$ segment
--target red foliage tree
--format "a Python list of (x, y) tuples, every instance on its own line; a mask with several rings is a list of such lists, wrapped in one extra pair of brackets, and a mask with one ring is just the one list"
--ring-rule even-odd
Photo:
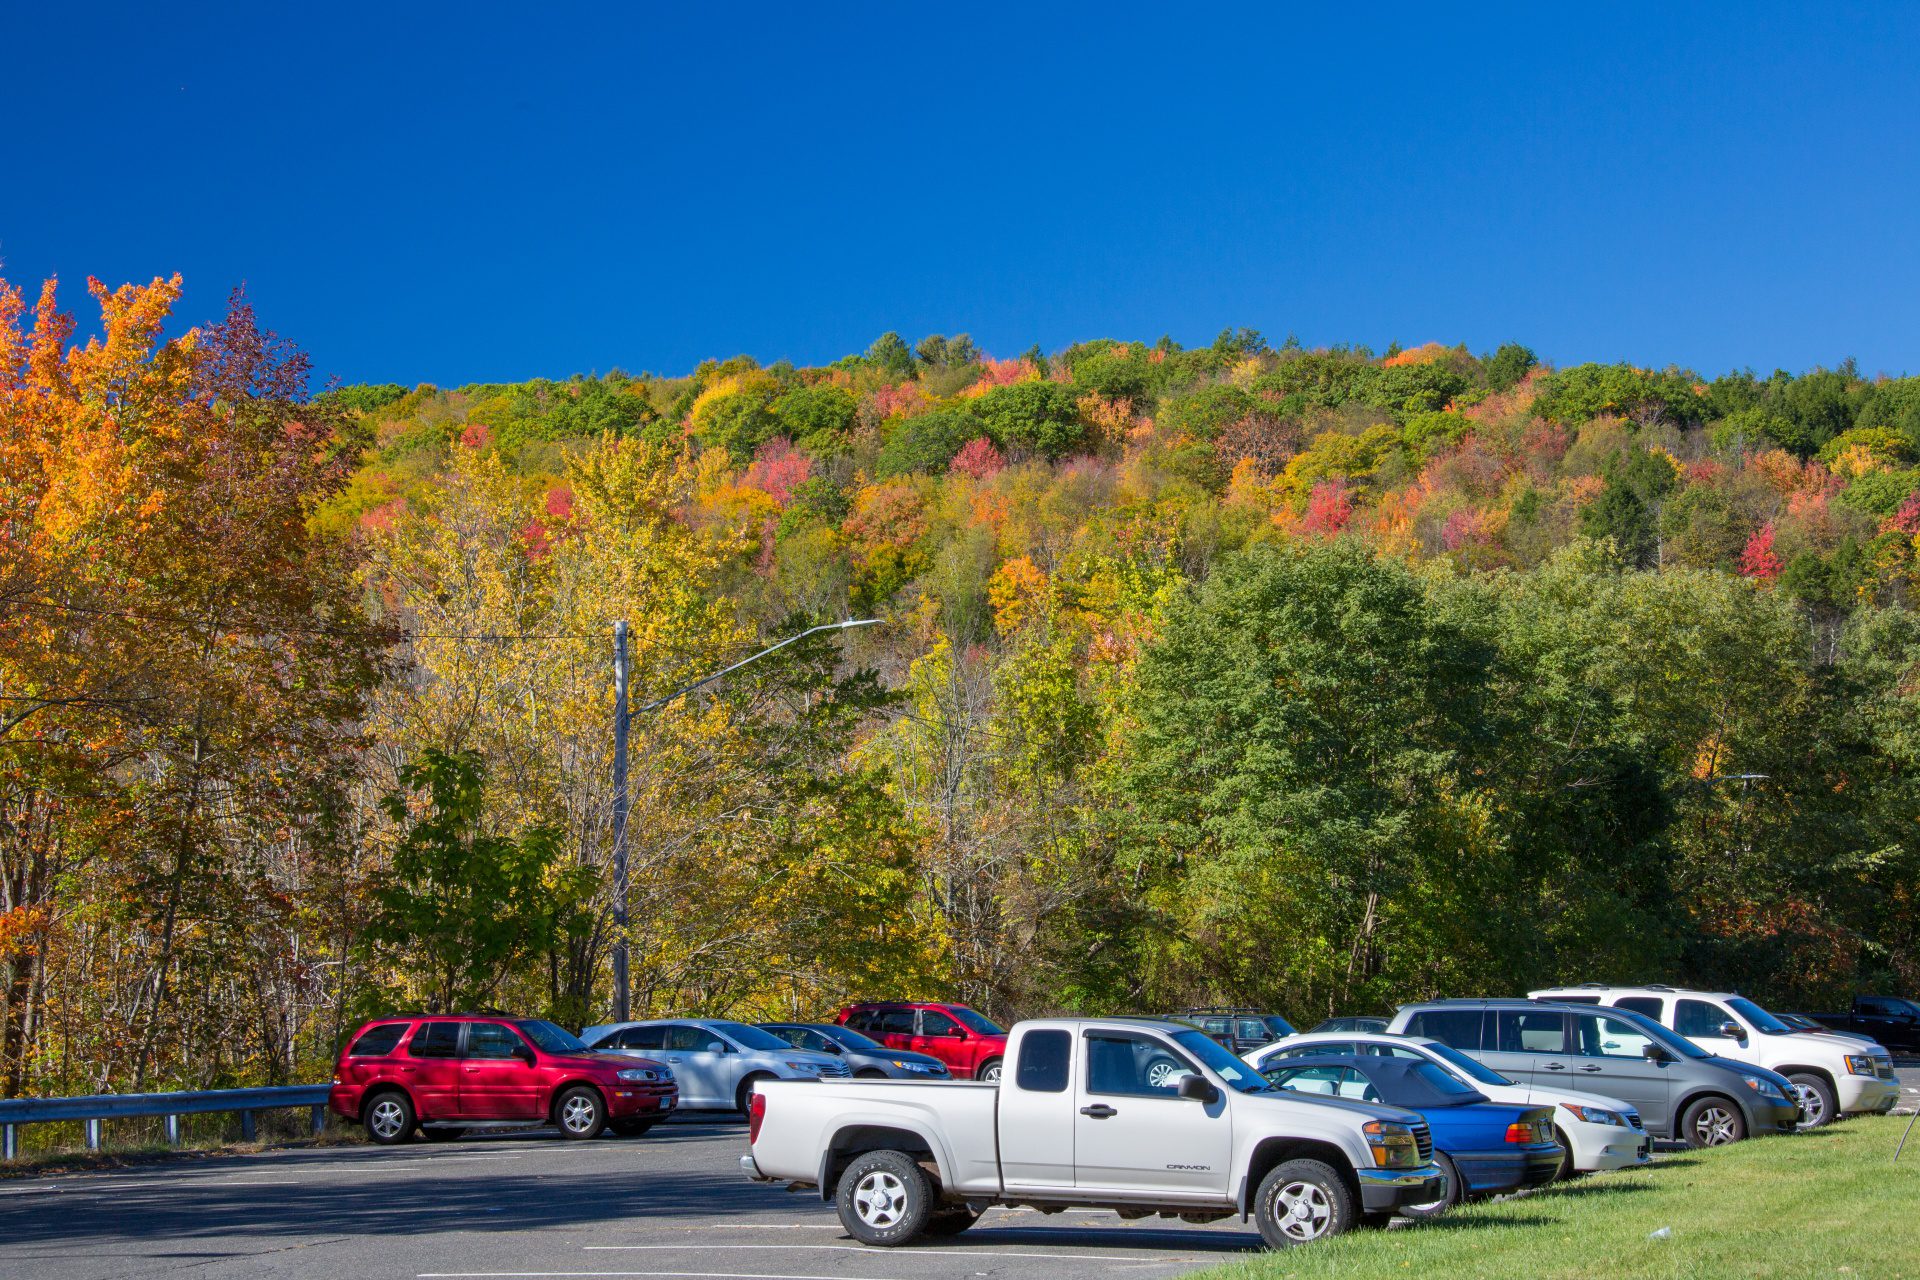
[(1739, 564), (1739, 570), (1742, 575), (1752, 578), (1768, 580), (1778, 577), (1784, 568), (1782, 561), (1773, 548), (1775, 533), (1774, 524), (1770, 521), (1750, 537), (1742, 553)]

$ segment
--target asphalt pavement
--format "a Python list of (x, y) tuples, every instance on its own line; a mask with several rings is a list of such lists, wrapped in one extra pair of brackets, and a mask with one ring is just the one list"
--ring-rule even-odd
[(994, 1210), (962, 1236), (904, 1249), (872, 1250), (846, 1236), (831, 1208), (812, 1195), (749, 1182), (738, 1170), (745, 1125), (731, 1118), (679, 1116), (642, 1138), (565, 1142), (545, 1130), (392, 1148), (338, 1145), (179, 1161), (123, 1170), (0, 1181), (0, 1276), (32, 1280), (116, 1280), (121, 1277), (261, 1278), (336, 1277), (450, 1280), (604, 1276), (759, 1280), (910, 1280), (1178, 1275), (1259, 1249), (1259, 1235), (1236, 1220), (1204, 1227), (1154, 1219), (1126, 1224), (1110, 1213)]

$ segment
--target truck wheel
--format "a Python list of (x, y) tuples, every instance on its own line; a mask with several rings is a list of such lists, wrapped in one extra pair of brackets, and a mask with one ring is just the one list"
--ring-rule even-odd
[(1352, 1194), (1336, 1170), (1321, 1161), (1297, 1158), (1278, 1165), (1263, 1178), (1256, 1195), (1254, 1217), (1263, 1240), (1270, 1249), (1283, 1249), (1340, 1234), (1351, 1226), (1355, 1217)]
[(869, 1151), (855, 1158), (842, 1173), (835, 1198), (841, 1223), (854, 1238), (869, 1246), (888, 1247), (909, 1243), (926, 1228), (933, 1206), (933, 1195), (922, 1170), (913, 1158), (896, 1150)]
[(1691, 1102), (1683, 1113), (1680, 1135), (1690, 1148), (1716, 1147), (1739, 1141), (1746, 1136), (1745, 1119), (1737, 1104), (1725, 1097), (1709, 1096)]
[(606, 1125), (606, 1111), (604, 1103), (597, 1090), (584, 1086), (575, 1086), (565, 1091), (555, 1102), (553, 1116), (563, 1138), (574, 1140), (584, 1140), (598, 1137)]
[(1419, 1221), (1431, 1220), (1438, 1217), (1460, 1202), (1463, 1197), (1465, 1189), (1456, 1166), (1445, 1153), (1435, 1152), (1434, 1161), (1443, 1174), (1443, 1187), (1441, 1196), (1436, 1200), (1423, 1204), (1402, 1206), (1399, 1211), (1403, 1216)]
[(375, 1095), (362, 1112), (368, 1137), (377, 1144), (394, 1145), (406, 1142), (411, 1138), (415, 1125), (415, 1112), (408, 1098), (398, 1091), (389, 1090)]
[(960, 1234), (976, 1223), (981, 1215), (963, 1206), (947, 1206), (931, 1214), (923, 1230), (926, 1235), (937, 1237), (950, 1237)]
[(1823, 1127), (1837, 1117), (1837, 1101), (1833, 1089), (1823, 1078), (1815, 1074), (1802, 1072), (1789, 1076), (1799, 1110), (1797, 1130), (1804, 1131)]
[(998, 1083), (1002, 1075), (1002, 1064), (1000, 1059), (993, 1059), (983, 1064), (976, 1074), (976, 1080), (989, 1083)]

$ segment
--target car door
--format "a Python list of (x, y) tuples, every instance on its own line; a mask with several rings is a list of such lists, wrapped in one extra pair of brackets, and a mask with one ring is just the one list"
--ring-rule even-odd
[(1208, 1104), (1178, 1096), (1180, 1075), (1200, 1073), (1192, 1060), (1169, 1042), (1143, 1032), (1089, 1029), (1082, 1036), (1082, 1069), (1077, 1073), (1074, 1127), (1075, 1185), (1084, 1194), (1148, 1195), (1172, 1191), (1196, 1198), (1226, 1198), (1232, 1156), (1231, 1127), (1225, 1091)]
[(734, 1101), (724, 1054), (713, 1052), (707, 1047), (719, 1039), (715, 1034), (694, 1024), (664, 1023), (662, 1058), (673, 1068), (681, 1090), (681, 1105), (700, 1109), (723, 1109), (733, 1107)]
[(461, 1061), (457, 1101), (460, 1118), (474, 1120), (510, 1120), (539, 1119), (544, 1115), (547, 1083), (544, 1072), (527, 1059), (533, 1050), (512, 1027), (493, 1023), (469, 1023)]
[(1673, 1063), (1665, 1058), (1654, 1060), (1645, 1056), (1651, 1038), (1627, 1019), (1598, 1010), (1573, 1016), (1574, 1053), (1566, 1056), (1571, 1080), (1560, 1087), (1617, 1098), (1634, 1106), (1648, 1127), (1668, 1128)]
[[(890, 1009), (877, 1012), (867, 1034), (890, 1048), (901, 1049), (910, 1049), (917, 1033), (915, 1011), (911, 1009)], [(944, 1058), (944, 1051), (934, 1051)]]
[(456, 1119), (458, 1113), (459, 1051), (462, 1027), (458, 1021), (424, 1021), (416, 1029), (409, 1043), (405, 1059), (399, 1068), (401, 1078), (413, 1100), (417, 1117), (422, 1120)]
[(1562, 1088), (1578, 1088), (1563, 1081), (1575, 1071), (1568, 1057), (1572, 1049), (1568, 1039), (1567, 1014), (1559, 1010), (1543, 1008), (1508, 1008), (1490, 1010), (1488, 1044), (1492, 1047), (1476, 1055), (1489, 1067), (1517, 1083)]
[(943, 1051), (949, 1054), (957, 1053), (965, 1036), (964, 1030), (951, 1016), (940, 1010), (927, 1009), (919, 1011), (919, 1024), (917, 1032), (909, 1038), (903, 1047), (911, 1051), (930, 1054)]
[(1686, 997), (1675, 999), (1672, 1019), (1667, 1025), (1708, 1053), (1734, 1060), (1758, 1064), (1760, 1053), (1751, 1036), (1740, 1038), (1723, 1035), (1721, 1029), (1725, 1024), (1744, 1025), (1726, 1007), (1717, 1002), (1698, 998)]
[(1073, 1033), (1065, 1029), (1045, 1028), (1027, 1031), (1020, 1041), (1017, 1060), (1002, 1081), (999, 1105), (1000, 1156), (1003, 1179), (1008, 1190), (1068, 1192), (1075, 1184), (1075, 1139), (1077, 1115), (1073, 1087)]

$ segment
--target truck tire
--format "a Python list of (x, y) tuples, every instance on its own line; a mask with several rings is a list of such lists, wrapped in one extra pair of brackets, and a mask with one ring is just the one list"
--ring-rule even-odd
[(949, 1237), (958, 1235), (976, 1223), (981, 1215), (964, 1206), (944, 1206), (930, 1215), (923, 1230), (926, 1235), (934, 1237)]
[(1714, 1094), (1692, 1101), (1683, 1112), (1679, 1136), (1691, 1148), (1716, 1147), (1738, 1141), (1746, 1136), (1745, 1118), (1736, 1102)]
[(933, 1210), (933, 1195), (923, 1171), (912, 1157), (895, 1149), (862, 1153), (847, 1166), (840, 1178), (836, 1193), (836, 1205), (841, 1222), (852, 1237), (869, 1246), (890, 1247), (908, 1244), (925, 1230)]
[(1255, 1195), (1254, 1217), (1263, 1241), (1270, 1249), (1284, 1249), (1337, 1235), (1347, 1231), (1356, 1219), (1353, 1197), (1343, 1177), (1332, 1167), (1315, 1159), (1294, 1159), (1278, 1165), (1264, 1176)]
[(587, 1140), (599, 1137), (606, 1125), (606, 1106), (600, 1094), (593, 1088), (586, 1086), (574, 1086), (563, 1092), (555, 1101), (553, 1107), (553, 1119), (562, 1137), (571, 1140)]
[(383, 1145), (396, 1145), (411, 1140), (416, 1123), (415, 1111), (408, 1097), (398, 1090), (388, 1089), (376, 1094), (365, 1103), (362, 1114), (368, 1136), (373, 1142)]
[(1444, 1152), (1435, 1152), (1434, 1161), (1443, 1174), (1444, 1187), (1439, 1199), (1425, 1204), (1402, 1206), (1399, 1211), (1402, 1216), (1418, 1221), (1425, 1221), (1437, 1218), (1459, 1203), (1464, 1196), (1465, 1188), (1455, 1164)]
[(1820, 1128), (1837, 1118), (1837, 1099), (1831, 1085), (1820, 1075), (1809, 1072), (1798, 1072), (1789, 1076), (1799, 1108), (1799, 1118), (1795, 1128), (1800, 1131)]

